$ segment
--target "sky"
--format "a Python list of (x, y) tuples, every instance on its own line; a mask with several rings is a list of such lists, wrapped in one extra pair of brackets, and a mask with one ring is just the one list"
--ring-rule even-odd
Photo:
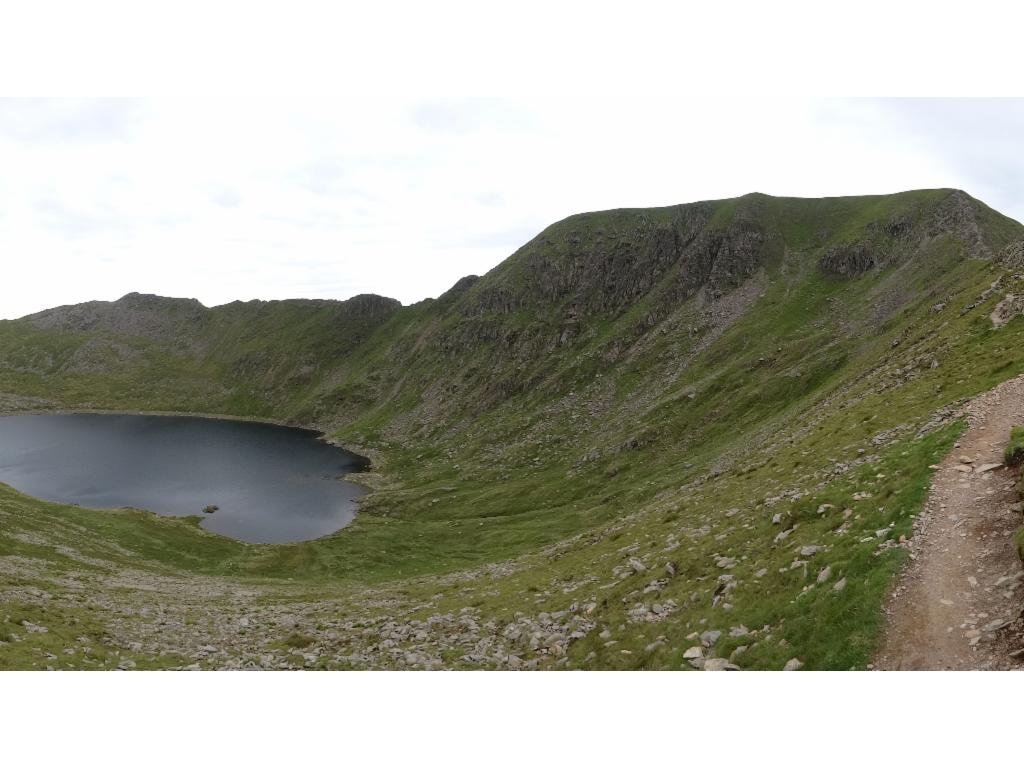
[(608, 94), (606, 98), (488, 99), (345, 96), (312, 98), (0, 100), (0, 241), (4, 267), (0, 288), (0, 317), (13, 318), (54, 306), (139, 292), (197, 298), (209, 307), (238, 299), (345, 298), (362, 293), (386, 294), (407, 304), (445, 292), (460, 276), (485, 273), (548, 225), (573, 213), (619, 207), (659, 206), (759, 192), (777, 195), (816, 196), (886, 193), (917, 188), (958, 187), (1020, 221), (1024, 215), (1024, 99), (707, 99), (666, 92), (662, 98)]

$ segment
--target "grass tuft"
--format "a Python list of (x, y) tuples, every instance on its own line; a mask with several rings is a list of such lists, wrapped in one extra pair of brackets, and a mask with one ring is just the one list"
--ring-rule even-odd
[(1004, 459), (1007, 466), (1014, 467), (1020, 466), (1024, 459), (1024, 427), (1014, 427), (1011, 431), (1009, 442), (1005, 450)]

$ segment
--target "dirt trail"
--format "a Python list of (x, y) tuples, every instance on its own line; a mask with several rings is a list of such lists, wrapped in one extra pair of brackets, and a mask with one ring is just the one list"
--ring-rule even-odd
[(1015, 474), (1001, 465), (1011, 426), (1024, 425), (1024, 376), (1008, 381), (966, 405), (969, 428), (937, 471), (912, 543), (912, 560), (887, 604), (888, 630), (874, 668), (896, 670), (967, 670), (1024, 668), (1024, 654), (1012, 654), (1024, 646), (1021, 612), (1024, 607), (1024, 571), (1012, 540), (1021, 523), (1021, 514), (1011, 509), (1019, 500), (1014, 489)]

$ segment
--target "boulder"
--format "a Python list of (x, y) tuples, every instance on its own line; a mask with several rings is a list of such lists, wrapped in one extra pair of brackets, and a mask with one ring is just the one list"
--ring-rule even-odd
[(702, 633), (700, 637), (702, 644), (709, 647), (715, 644), (721, 636), (723, 632), (716, 630), (710, 630)]

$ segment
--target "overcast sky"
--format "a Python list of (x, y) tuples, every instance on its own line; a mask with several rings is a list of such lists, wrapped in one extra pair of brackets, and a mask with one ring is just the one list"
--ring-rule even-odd
[(440, 294), (463, 275), (486, 272), (547, 225), (574, 212), (620, 207), (656, 206), (751, 193), (804, 196), (885, 193), (914, 188), (960, 187), (1017, 220), (1024, 220), (1024, 100), (691, 100), (673, 92), (660, 99), (631, 100), (611, 94), (582, 104), (563, 98), (546, 101), (464, 100), (361, 100), (340, 97), (301, 102), (0, 100), (0, 246), (5, 270), (0, 285), (0, 317), (16, 317), (51, 306), (94, 299), (110, 300), (132, 291), (197, 298), (207, 305), (257, 298), (321, 297), (342, 299), (371, 291), (409, 303)]

